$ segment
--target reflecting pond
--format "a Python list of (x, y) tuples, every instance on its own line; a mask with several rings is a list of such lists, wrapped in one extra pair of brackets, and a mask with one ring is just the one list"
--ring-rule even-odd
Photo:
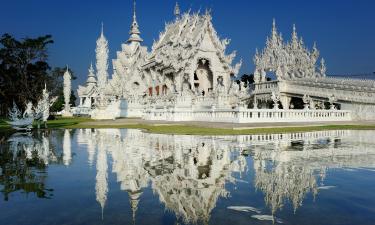
[(326, 131), (288, 134), (227, 136), (208, 137), (204, 136), (165, 135), (144, 133), (138, 130), (115, 129), (44, 130), (32, 133), (18, 133), (0, 136), (0, 224), (49, 224), (193, 224), (375, 224), (375, 131)]

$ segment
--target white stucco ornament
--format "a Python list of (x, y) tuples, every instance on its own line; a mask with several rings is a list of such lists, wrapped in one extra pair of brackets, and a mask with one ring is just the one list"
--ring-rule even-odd
[(296, 26), (293, 24), (293, 30), (291, 35), (291, 39), (288, 43), (284, 43), (282, 36), (277, 29), (275, 20), (274, 20), (270, 37), (267, 38), (265, 49), (260, 53), (257, 49), (254, 58), (254, 63), (256, 67), (254, 74), (254, 79), (256, 83), (261, 82), (265, 82), (265, 72), (274, 72), (279, 80), (311, 77), (310, 78), (326, 76), (326, 68), (324, 59), (321, 60), (321, 65), (319, 71), (317, 69), (316, 63), (319, 57), (319, 52), (315, 43), (311, 51), (306, 48), (302, 38), (299, 38), (296, 30)]
[(64, 101), (65, 105), (64, 103), (63, 117), (70, 117), (74, 115), (71, 112), (70, 102), (71, 94), (71, 75), (69, 71), (68, 66), (63, 76), (63, 81), (64, 85), (63, 87)]
[(20, 130), (31, 130), (34, 119), (34, 117), (32, 109), (32, 104), (30, 101), (26, 106), (26, 108), (24, 113), (22, 114), (15, 102), (13, 102), (13, 106), (11, 110), (10, 108), (8, 114), (9, 119), (8, 124), (10, 124), (11, 125), (13, 129)]
[(272, 102), (273, 100), (274, 109), (276, 110), (280, 109), (279, 108), (280, 94), (276, 92), (272, 92), (271, 96)]
[(35, 115), (35, 119), (37, 122), (38, 130), (40, 127), (40, 122), (42, 122), (44, 123), (44, 127), (47, 128), (47, 121), (50, 115), (50, 107), (56, 102), (57, 98), (58, 97), (54, 97), (50, 98), (50, 97), (46, 84), (44, 90), (43, 88), (42, 97), (38, 102), (35, 108), (34, 109)]

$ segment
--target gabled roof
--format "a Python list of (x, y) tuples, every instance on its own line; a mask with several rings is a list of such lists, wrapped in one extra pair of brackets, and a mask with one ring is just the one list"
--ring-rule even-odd
[(231, 65), (236, 53), (225, 55), (226, 46), (230, 43), (228, 39), (220, 40), (211, 22), (212, 18), (208, 11), (204, 14), (190, 14), (190, 12), (184, 14), (172, 22), (166, 25), (164, 32), (160, 33), (159, 40), (154, 42), (150, 56), (145, 66), (157, 64), (165, 68), (172, 68), (176, 71), (178, 71), (182, 68), (184, 68), (189, 61), (187, 60), (194, 57), (196, 53), (200, 48), (206, 34), (208, 34), (212, 42), (216, 52), (222, 62), (228, 70), (233, 70)]

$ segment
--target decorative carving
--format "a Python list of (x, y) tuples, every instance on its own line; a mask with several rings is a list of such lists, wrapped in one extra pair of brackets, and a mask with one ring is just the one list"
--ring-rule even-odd
[[(12, 109), (9, 109), (8, 116), (10, 121), (8, 122), (12, 127), (13, 129), (20, 130), (31, 130), (34, 119), (32, 110), (32, 106), (31, 102), (28, 103), (26, 107), (26, 109), (22, 116), (21, 117), (21, 112), (17, 106), (15, 102), (13, 102), (13, 106)], [(31, 103), (31, 107), (30, 105)]]
[(330, 95), (328, 99), (330, 104), (330, 108), (331, 110), (335, 110), (336, 108), (334, 104), (336, 102), (336, 98), (335, 95)]
[(282, 80), (288, 78), (294, 79), (308, 77), (316, 77), (325, 76), (325, 69), (324, 60), (322, 60), (323, 64), (321, 69), (318, 73), (316, 70), (316, 62), (319, 56), (319, 52), (315, 43), (311, 52), (306, 48), (302, 39), (298, 37), (295, 25), (293, 25), (293, 30), (291, 40), (289, 43), (284, 43), (281, 34), (278, 33), (275, 22), (274, 20), (270, 38), (267, 38), (265, 49), (260, 54), (257, 49), (254, 58), (254, 63), (256, 67), (254, 74), (256, 83), (263, 82), (265, 81), (262, 75), (260, 78), (260, 73), (267, 71), (275, 72), (278, 80)]
[(71, 89), (71, 75), (69, 72), (68, 68), (67, 66), (66, 71), (63, 76), (64, 84), (63, 88), (64, 98), (65, 105), (64, 106), (64, 111), (63, 116), (67, 116), (66, 117), (72, 116), (70, 105)]
[(49, 93), (47, 89), (46, 84), (45, 87), (43, 90), (42, 99), (39, 100), (36, 107), (34, 109), (35, 115), (35, 119), (37, 122), (38, 130), (40, 127), (40, 122), (42, 122), (44, 123), (44, 127), (47, 128), (47, 121), (50, 115), (50, 108), (54, 103), (57, 99), (57, 97), (50, 98)]
[(272, 92), (271, 96), (272, 102), (273, 100), (274, 109), (277, 110), (279, 109), (280, 93)]
[(304, 104), (304, 109), (307, 110), (309, 109), (309, 105), (311, 100), (310, 98), (311, 97), (305, 94), (302, 99)]

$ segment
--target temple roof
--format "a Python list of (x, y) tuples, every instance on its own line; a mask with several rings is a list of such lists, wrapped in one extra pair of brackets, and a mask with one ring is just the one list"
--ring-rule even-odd
[(192, 15), (188, 14), (184, 14), (180, 19), (176, 19), (173, 23), (167, 25), (164, 34), (160, 38), (156, 45), (156, 50), (168, 44), (172, 45), (188, 43), (191, 43), (198, 40), (200, 38), (199, 34), (206, 28), (207, 24), (207, 15), (202, 15), (196, 14)]
[(224, 67), (228, 69), (228, 72), (235, 70), (231, 65), (236, 53), (225, 55), (226, 46), (230, 43), (227, 39), (220, 40), (211, 22), (212, 18), (208, 10), (205, 14), (196, 13), (192, 14), (189, 12), (183, 14), (170, 23), (166, 24), (165, 31), (160, 33), (158, 41), (154, 42), (151, 53), (146, 66), (154, 64), (161, 64), (165, 68), (171, 67), (176, 71), (186, 67), (186, 66), (196, 54), (198, 50), (202, 50), (203, 43), (208, 34), (208, 36), (211, 43), (209, 49), (203, 49), (205, 51), (215, 51), (222, 62)]

